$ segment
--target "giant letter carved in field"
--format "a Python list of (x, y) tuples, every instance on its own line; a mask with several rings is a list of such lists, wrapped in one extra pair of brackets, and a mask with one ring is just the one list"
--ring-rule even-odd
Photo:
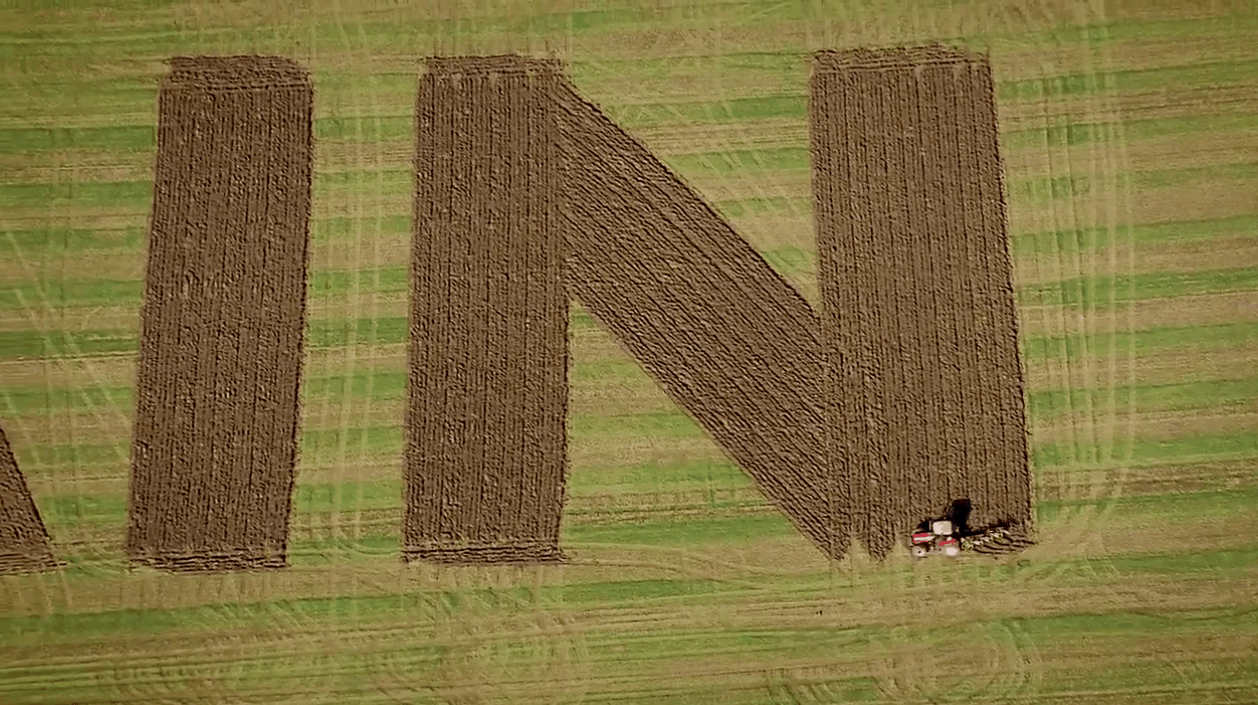
[(312, 86), (307, 71), (288, 59), (247, 56), (176, 58), (160, 89), (158, 149), (138, 367), (127, 551), (132, 560), (174, 570), (279, 567), (286, 564), (289, 513), (297, 450), (298, 389), (302, 364), (312, 155)]
[(573, 91), (553, 63), (513, 57), (432, 59), (420, 84), (415, 243), (412, 268), (410, 398), (407, 413), (405, 553), (434, 560), (491, 561), (556, 559), (563, 486), (567, 294), (571, 293), (628, 348), (670, 395), (700, 423), (804, 533), (829, 555), (843, 555), (847, 533), (835, 518), (825, 469), (820, 324), (805, 300), (719, 216), (647, 151)]

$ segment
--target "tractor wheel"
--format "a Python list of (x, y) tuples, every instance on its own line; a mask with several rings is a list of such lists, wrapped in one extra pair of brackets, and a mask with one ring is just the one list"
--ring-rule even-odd
[(912, 555), (916, 558), (920, 558), (924, 557), (928, 554), (929, 550), (926, 546), (918, 545), (912, 546)]

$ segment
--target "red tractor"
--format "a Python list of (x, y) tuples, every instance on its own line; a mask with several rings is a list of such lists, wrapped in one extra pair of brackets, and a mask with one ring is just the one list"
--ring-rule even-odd
[(937, 552), (949, 557), (956, 557), (963, 551), (989, 555), (1017, 552), (1025, 549), (1034, 543), (1026, 529), (1009, 523), (996, 524), (973, 530), (968, 523), (971, 507), (968, 499), (960, 499), (953, 502), (941, 518), (923, 520), (911, 535), (910, 543), (912, 556), (920, 558)]
[(912, 553), (915, 557), (924, 557), (931, 553), (940, 553), (949, 557), (955, 557), (960, 553), (961, 547), (959, 539), (954, 534), (954, 529), (952, 521), (944, 519), (927, 522), (925, 527), (921, 527), (911, 535)]

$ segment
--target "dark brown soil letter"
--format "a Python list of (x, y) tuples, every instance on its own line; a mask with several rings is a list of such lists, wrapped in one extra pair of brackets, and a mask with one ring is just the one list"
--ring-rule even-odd
[(412, 250), (409, 373), (409, 395), (406, 413), (404, 557), (459, 564), (563, 561), (558, 545), (566, 466), (567, 348), (567, 297), (564, 285), (564, 242), (560, 216), (561, 177), (555, 111), (550, 95), (559, 75), (558, 64), (512, 56), (431, 59), (420, 81), (417, 108), (415, 227)]
[(49, 536), (4, 432), (0, 427), (0, 573), (36, 571), (54, 567), (55, 563), (51, 552)]
[(694, 418), (804, 534), (831, 558), (845, 554), (848, 533), (845, 503), (833, 504), (842, 491), (826, 468), (821, 323), (807, 302), (743, 239), (693, 191), (642, 146), (564, 83), (557, 93), (567, 168), (566, 224), (569, 248), (569, 283), (571, 292), (621, 343), (674, 400)]
[(825, 345), (831, 364), (826, 386), (834, 471), (850, 480), (856, 534), (875, 556), (885, 556), (895, 541), (927, 516), (938, 514), (955, 498), (972, 500), (971, 526), (1007, 521), (1029, 525), (1031, 509), (1024, 408), (991, 69), (986, 57), (936, 46), (923, 48), (816, 53), (809, 106)]
[(312, 155), (312, 87), (307, 70), (284, 58), (242, 56), (176, 58), (160, 88), (158, 150), (140, 343), (127, 550), (133, 560), (176, 571), (284, 567), (297, 449), (298, 393), (302, 362)]

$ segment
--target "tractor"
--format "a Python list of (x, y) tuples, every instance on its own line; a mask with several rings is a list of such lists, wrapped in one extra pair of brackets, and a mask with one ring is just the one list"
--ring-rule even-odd
[(962, 551), (990, 555), (995, 555), (1020, 551), (1035, 543), (1024, 529), (1009, 523), (996, 524), (979, 529), (972, 529), (968, 523), (971, 507), (969, 500), (962, 499), (953, 501), (942, 517), (923, 520), (912, 533), (910, 539), (911, 554), (918, 559), (937, 552), (949, 557), (957, 557)]
[(918, 530), (913, 533), (911, 539), (913, 556), (918, 558), (927, 556), (931, 553), (940, 553), (949, 557), (955, 557), (960, 553), (961, 547), (958, 537), (954, 535), (954, 527), (952, 521), (945, 519), (923, 522), (924, 526), (919, 526)]

